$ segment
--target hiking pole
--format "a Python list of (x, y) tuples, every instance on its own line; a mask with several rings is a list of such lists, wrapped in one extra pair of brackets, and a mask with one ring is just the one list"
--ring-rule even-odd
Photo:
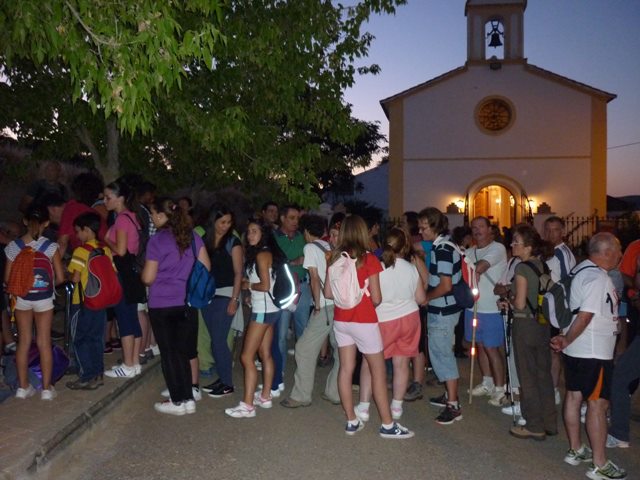
[(473, 386), (474, 366), (476, 354), (476, 339), (477, 321), (478, 297), (479, 291), (476, 285), (472, 290), (472, 293), (474, 297), (474, 302), (472, 322), (472, 338), (470, 354), (471, 356), (471, 361), (469, 387), (469, 404), (473, 403), (472, 402), (473, 396)]
[(503, 323), (505, 342), (505, 357), (507, 369), (506, 370), (507, 378), (506, 378), (509, 391), (510, 404), (512, 413), (513, 425), (515, 426), (517, 422), (515, 412), (515, 406), (513, 388), (511, 383), (512, 379), (510, 360), (512, 351), (511, 350), (511, 311), (509, 307), (503, 307), (501, 310), (501, 314), (503, 318)]

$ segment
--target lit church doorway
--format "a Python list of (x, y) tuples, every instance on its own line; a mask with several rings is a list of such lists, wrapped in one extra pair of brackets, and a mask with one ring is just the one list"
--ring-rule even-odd
[(501, 228), (505, 227), (509, 228), (516, 223), (516, 204), (514, 195), (507, 189), (499, 185), (490, 185), (480, 189), (474, 196), (472, 200), (472, 214), (470, 218), (478, 216), (485, 216), (494, 224)]

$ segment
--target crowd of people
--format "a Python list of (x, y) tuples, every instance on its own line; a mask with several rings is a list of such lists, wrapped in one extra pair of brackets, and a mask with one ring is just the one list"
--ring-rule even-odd
[[(612, 233), (596, 233), (589, 241), (587, 258), (578, 263), (564, 241), (564, 221), (557, 216), (546, 219), (542, 236), (531, 224), (515, 225), (506, 241), (488, 218), (480, 216), (450, 232), (447, 216), (433, 206), (403, 214), (403, 220), (380, 236), (377, 223), (340, 212), (329, 217), (268, 201), (245, 226), (236, 223), (233, 205), (214, 203), (203, 216), (195, 218), (190, 198), (156, 197), (155, 186), (132, 174), (103, 186), (99, 176), (83, 172), (71, 184), (71, 196), (57, 179), (55, 163), (44, 179), (31, 187), (20, 206), (24, 224), (2, 223), (5, 287), (12, 282), (25, 247), (51, 262), (51, 274), (23, 295), (12, 295), (3, 307), (2, 335), (5, 353), (14, 351), (18, 381), (15, 397), (26, 400), (37, 392), (29, 381), (27, 360), (34, 324), (42, 372), (41, 399), (53, 400), (57, 394), (52, 380), (51, 331), (54, 307), (54, 286), (70, 280), (75, 286), (71, 308), (71, 368), (78, 378), (65, 384), (71, 390), (93, 390), (104, 384), (103, 375), (120, 379), (136, 377), (150, 358), (159, 355), (167, 388), (154, 407), (158, 412), (175, 415), (193, 414), (203, 393), (215, 399), (236, 394), (229, 337), (232, 321), (246, 324), (240, 358), (244, 375), (239, 404), (224, 411), (231, 418), (254, 418), (258, 408), (269, 409), (285, 389), (285, 364), (289, 351), (288, 338), (294, 337), (295, 370), (289, 395), (279, 402), (283, 408), (297, 408), (311, 405), (317, 366), (332, 365), (320, 397), (344, 408), (346, 435), (356, 435), (369, 420), (372, 397), (381, 422), (379, 433), (382, 438), (410, 439), (415, 433), (399, 423), (405, 402), (420, 399), (428, 365), (445, 391), (428, 401), (441, 409), (434, 420), (445, 426), (462, 420), (458, 363), (470, 343), (483, 380), (467, 392), (514, 417), (511, 436), (541, 441), (558, 433), (558, 405), (563, 404), (562, 417), (570, 444), (564, 460), (571, 465), (589, 464), (588, 478), (626, 478), (626, 471), (607, 459), (605, 447), (629, 447), (630, 394), (637, 388), (639, 361), (637, 329), (640, 285), (640, 239), (628, 245), (623, 257), (619, 240)], [(90, 257), (96, 248), (109, 259), (123, 290), (118, 303), (98, 310), (85, 307), (83, 293), (88, 287)], [(561, 331), (540, 320), (539, 299), (543, 271), (556, 283), (570, 277), (571, 324)], [(204, 308), (195, 308), (186, 302), (187, 285), (195, 263), (200, 263), (215, 277), (216, 294)], [(286, 263), (297, 282), (296, 307), (280, 308), (274, 298), (275, 273)], [(354, 304), (347, 306), (335, 276), (346, 258), (354, 263), (359, 293)], [(201, 388), (199, 360), (204, 348), (214, 358), (217, 380)], [(478, 288), (473, 308), (460, 307), (453, 288), (465, 281)], [(122, 361), (105, 369), (104, 357), (114, 349), (121, 349)], [(7, 310), (15, 313), (17, 341), (11, 334)], [(581, 413), (585, 418), (588, 445), (581, 440)], [(360, 398), (354, 402), (354, 384)]]

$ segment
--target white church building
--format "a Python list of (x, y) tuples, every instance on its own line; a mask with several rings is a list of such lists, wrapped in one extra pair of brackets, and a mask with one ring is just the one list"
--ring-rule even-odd
[(404, 211), (433, 206), (451, 212), (458, 209), (468, 218), (483, 214), (500, 226), (509, 226), (527, 219), (541, 207), (541, 214), (549, 207), (559, 215), (587, 216), (606, 212), (607, 130), (607, 105), (615, 95), (553, 73), (528, 63), (524, 55), (523, 35), (526, 0), (467, 0), (464, 11), (467, 21), (468, 51), (465, 65), (380, 101), (389, 122), (389, 167), (378, 170), (388, 177), (388, 210), (391, 217), (399, 217)]

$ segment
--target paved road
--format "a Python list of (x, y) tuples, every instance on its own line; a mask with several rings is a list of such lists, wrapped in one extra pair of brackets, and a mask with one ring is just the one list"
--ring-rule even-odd
[[(315, 480), (367, 478), (405, 480), (420, 478), (456, 479), (583, 479), (586, 467), (571, 467), (562, 461), (567, 444), (563, 434), (543, 442), (517, 440), (507, 434), (511, 419), (482, 400), (474, 400), (473, 405), (464, 404), (464, 420), (449, 426), (440, 426), (433, 421), (438, 411), (423, 401), (406, 404), (402, 423), (416, 431), (416, 438), (402, 441), (381, 439), (377, 434), (378, 420), (372, 408), (372, 419), (356, 437), (348, 437), (343, 433), (344, 419), (339, 406), (334, 406), (318, 398), (311, 407), (288, 410), (275, 403), (271, 410), (259, 410), (255, 419), (232, 419), (225, 416), (222, 410), (237, 403), (238, 395), (216, 400), (208, 397), (199, 402), (197, 414), (177, 417), (158, 414), (151, 408), (164, 384), (160, 372), (38, 474), (39, 479), (190, 479), (194, 478), (229, 479), (269, 479), (274, 478)], [(636, 448), (610, 451), (611, 458), (628, 469), (634, 479), (640, 470), (640, 459)], [(640, 445), (640, 427), (633, 421), (633, 444)], [(319, 369), (318, 386), (329, 370)], [(435, 387), (427, 389), (429, 395), (439, 394), (440, 390)], [(241, 370), (236, 366), (236, 381), (240, 384)]]

